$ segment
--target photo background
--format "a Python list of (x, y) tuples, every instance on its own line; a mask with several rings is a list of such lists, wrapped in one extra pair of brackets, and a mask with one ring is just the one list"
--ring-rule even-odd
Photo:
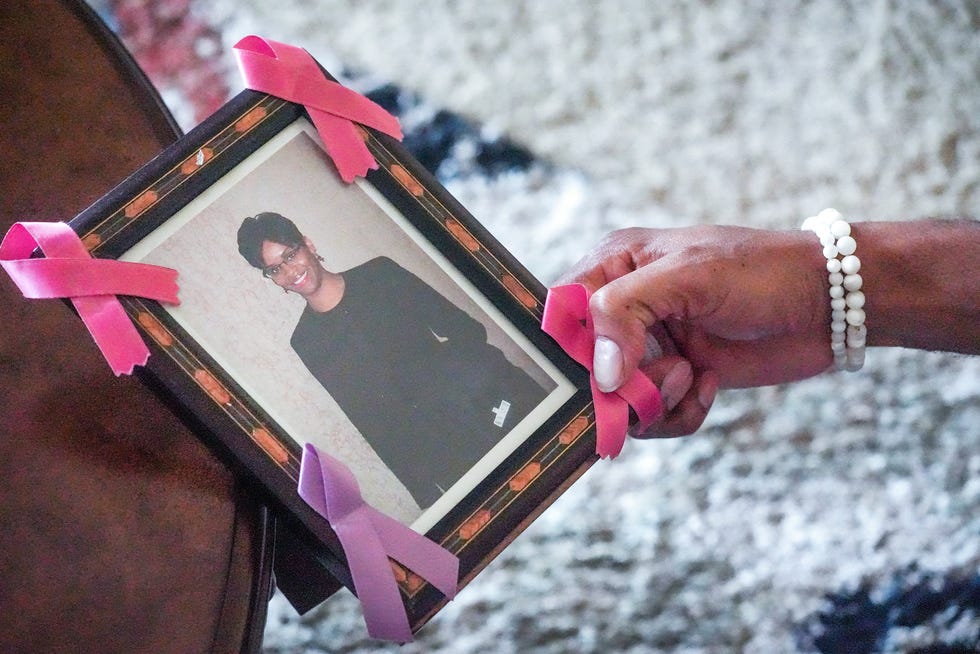
[(358, 186), (343, 184), (322, 148), (304, 131), (280, 134), (275, 145), (259, 152), (272, 152), (257, 165), (250, 158), (241, 168), (255, 167), (244, 175), (237, 169), (171, 220), (180, 226), (141, 260), (179, 270), (181, 306), (168, 310), (241, 386), (299, 443), (310, 442), (347, 464), (356, 474), (365, 498), (379, 509), (408, 524), (421, 513), (414, 499), (374, 452), (291, 348), (289, 338), (306, 304), (298, 295), (288, 294), (247, 263), (237, 250), (237, 231), (244, 218), (263, 211), (275, 211), (294, 221), (302, 233), (310, 238), (328, 269), (339, 273), (381, 254), (395, 260), (485, 325), (489, 342), (502, 350), (509, 360), (539, 379), (547, 389), (556, 384), (470, 296)]

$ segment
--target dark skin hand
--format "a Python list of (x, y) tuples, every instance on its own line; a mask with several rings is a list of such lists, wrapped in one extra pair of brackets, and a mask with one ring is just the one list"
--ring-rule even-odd
[[(611, 233), (564, 276), (558, 284), (581, 283), (591, 292), (590, 309), (597, 335), (595, 373), (601, 389), (613, 390), (637, 368), (661, 388), (665, 411), (663, 418), (634, 434), (639, 437), (674, 436), (692, 433), (701, 426), (719, 388), (751, 387), (796, 381), (821, 373), (831, 367), (829, 301), (826, 262), (815, 236), (807, 231), (772, 231), (737, 227), (707, 226), (681, 229), (625, 229)], [(980, 351), (976, 325), (980, 322), (980, 226), (975, 221), (921, 221), (914, 223), (865, 223), (854, 226), (868, 299), (869, 345), (894, 345), (966, 352)]]

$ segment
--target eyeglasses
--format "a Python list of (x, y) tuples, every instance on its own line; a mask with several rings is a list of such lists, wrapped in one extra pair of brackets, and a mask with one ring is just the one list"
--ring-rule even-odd
[(275, 280), (281, 279), (284, 272), (284, 266), (291, 264), (299, 253), (303, 246), (302, 244), (293, 248), (283, 251), (281, 262), (277, 264), (265, 267), (262, 271), (263, 276)]

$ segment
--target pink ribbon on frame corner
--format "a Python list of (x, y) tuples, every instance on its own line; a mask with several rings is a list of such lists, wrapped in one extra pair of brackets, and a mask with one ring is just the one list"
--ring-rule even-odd
[(395, 559), (429, 582), (449, 599), (454, 598), (458, 581), (458, 558), (447, 550), (366, 503), (361, 496), (358, 484), (350, 469), (336, 459), (320, 451), (311, 444), (305, 444), (302, 456), (298, 488), (299, 496), (329, 522), (340, 541), (348, 561), (356, 593), (361, 603), (369, 635), (375, 638), (403, 643), (412, 640), (412, 633), (403, 601), (388, 557)]
[(593, 360), (595, 337), (594, 329), (588, 307), (589, 293), (585, 286), (577, 284), (549, 288), (542, 320), (542, 329), (554, 339), (574, 360), (588, 369), (595, 411), (597, 436), (596, 452), (601, 458), (618, 456), (624, 446), (629, 419), (629, 407), (633, 408), (641, 424), (648, 424), (658, 417), (663, 410), (659, 389), (639, 370), (634, 371), (630, 378), (615, 392), (607, 393), (598, 389), (593, 374)]
[[(141, 297), (178, 305), (177, 271), (147, 264), (93, 258), (75, 232), (64, 222), (21, 222), (13, 224), (0, 244), (0, 264), (27, 299), (69, 298), (115, 375), (130, 374), (135, 365), (144, 365), (149, 357), (149, 351), (115, 295), (127, 295)], [(31, 258), (33, 251), (39, 247), (46, 258)]]
[(303, 105), (307, 110), (343, 180), (349, 184), (357, 176), (365, 176), (368, 170), (377, 168), (377, 164), (360, 135), (354, 123), (365, 125), (400, 140), (403, 135), (397, 119), (371, 100), (327, 78), (313, 57), (301, 48), (251, 35), (243, 38), (233, 47), (246, 87)]

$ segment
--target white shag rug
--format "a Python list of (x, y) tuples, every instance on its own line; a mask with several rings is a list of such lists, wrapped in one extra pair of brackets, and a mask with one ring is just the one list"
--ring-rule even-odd
[[(921, 3), (892, 1), (615, 1), (197, 0), (192, 10), (221, 30), (233, 88), (240, 88), (229, 50), (238, 37), (253, 33), (307, 48), (332, 71), (342, 65), (416, 91), (432, 106), (457, 112), (491, 134), (506, 134), (541, 159), (529, 170), (496, 177), (459, 176), (449, 188), (546, 284), (612, 229), (632, 225), (661, 226), (720, 223), (795, 229), (803, 217), (831, 205), (853, 219), (904, 219), (938, 215), (980, 215), (980, 4), (972, 0)], [(629, 443), (619, 460), (598, 463), (422, 631), (415, 642), (400, 648), (367, 639), (356, 600), (345, 593), (301, 618), (277, 595), (271, 604), (265, 644), (268, 652), (669, 652), (673, 653), (912, 652), (979, 637), (980, 620), (975, 611), (947, 612), (914, 625), (884, 630), (872, 648), (830, 649), (818, 640), (827, 595), (867, 589), (871, 601), (883, 601), (897, 585), (980, 573), (980, 358), (897, 350), (872, 350), (860, 374), (832, 374), (790, 386), (721, 393), (703, 430), (687, 439)]]

